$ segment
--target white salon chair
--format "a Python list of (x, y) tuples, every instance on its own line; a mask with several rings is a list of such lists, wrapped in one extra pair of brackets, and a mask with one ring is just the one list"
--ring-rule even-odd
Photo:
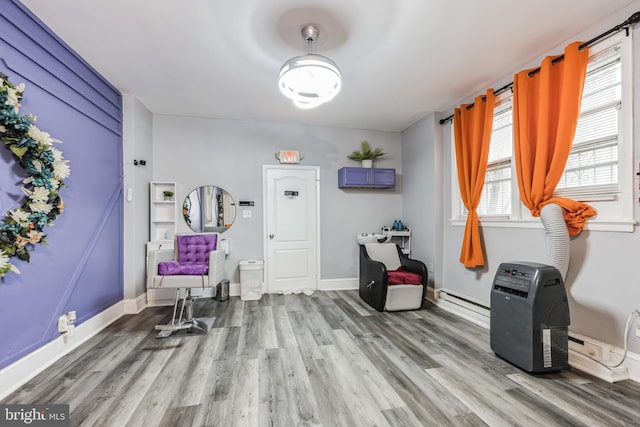
[(200, 233), (198, 234), (180, 234), (176, 236), (173, 250), (159, 250), (149, 253), (149, 261), (147, 283), (147, 289), (175, 289), (175, 299), (172, 319), (168, 324), (155, 326), (159, 331), (158, 338), (168, 337), (175, 331), (187, 329), (191, 332), (200, 332), (208, 334), (216, 318), (212, 317), (193, 318), (193, 305), (196, 298), (192, 297), (191, 290), (195, 288), (216, 288), (225, 278), (225, 252), (220, 247), (220, 238), (219, 233)]

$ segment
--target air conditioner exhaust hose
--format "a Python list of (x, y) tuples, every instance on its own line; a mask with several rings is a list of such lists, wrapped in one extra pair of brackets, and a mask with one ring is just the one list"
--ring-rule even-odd
[(540, 212), (540, 217), (545, 230), (547, 254), (548, 259), (551, 265), (558, 269), (565, 282), (568, 270), (570, 258), (570, 242), (568, 229), (566, 225), (562, 208), (558, 205), (554, 203), (549, 203), (542, 208)]

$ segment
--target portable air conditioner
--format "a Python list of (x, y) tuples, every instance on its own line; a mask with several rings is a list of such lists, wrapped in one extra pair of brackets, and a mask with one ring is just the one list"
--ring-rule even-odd
[(498, 269), (493, 282), (491, 294), (490, 339), (491, 348), (497, 355), (528, 372), (541, 373), (557, 371), (568, 367), (568, 326), (570, 322), (569, 309), (563, 281), (560, 273), (555, 267), (531, 262), (501, 263)]

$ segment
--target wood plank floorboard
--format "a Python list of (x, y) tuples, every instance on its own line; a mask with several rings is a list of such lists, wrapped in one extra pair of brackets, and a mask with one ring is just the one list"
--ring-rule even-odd
[(357, 291), (330, 291), (304, 295), (265, 295), (258, 301), (200, 299), (195, 304), (195, 317), (217, 317), (209, 335), (180, 331), (165, 339), (157, 339), (154, 325), (168, 323), (172, 313), (171, 307), (149, 307), (139, 314), (124, 316), (65, 356), (6, 398), (1, 403), (44, 404), (69, 403), (71, 426), (181, 427), (218, 426), (343, 426), (347, 427), (370, 426), (640, 426), (640, 384), (629, 380), (610, 384), (573, 369), (544, 375), (530, 375), (496, 356), (490, 349), (488, 331), (427, 303), (420, 310), (393, 313), (377, 312), (360, 299)]

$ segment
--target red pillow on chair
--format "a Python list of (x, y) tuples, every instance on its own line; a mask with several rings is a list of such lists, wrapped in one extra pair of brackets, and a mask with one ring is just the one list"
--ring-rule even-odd
[(415, 285), (421, 285), (422, 281), (422, 277), (420, 274), (414, 273), (405, 270), (401, 267), (396, 270), (392, 271), (388, 271), (388, 285), (410, 284)]

